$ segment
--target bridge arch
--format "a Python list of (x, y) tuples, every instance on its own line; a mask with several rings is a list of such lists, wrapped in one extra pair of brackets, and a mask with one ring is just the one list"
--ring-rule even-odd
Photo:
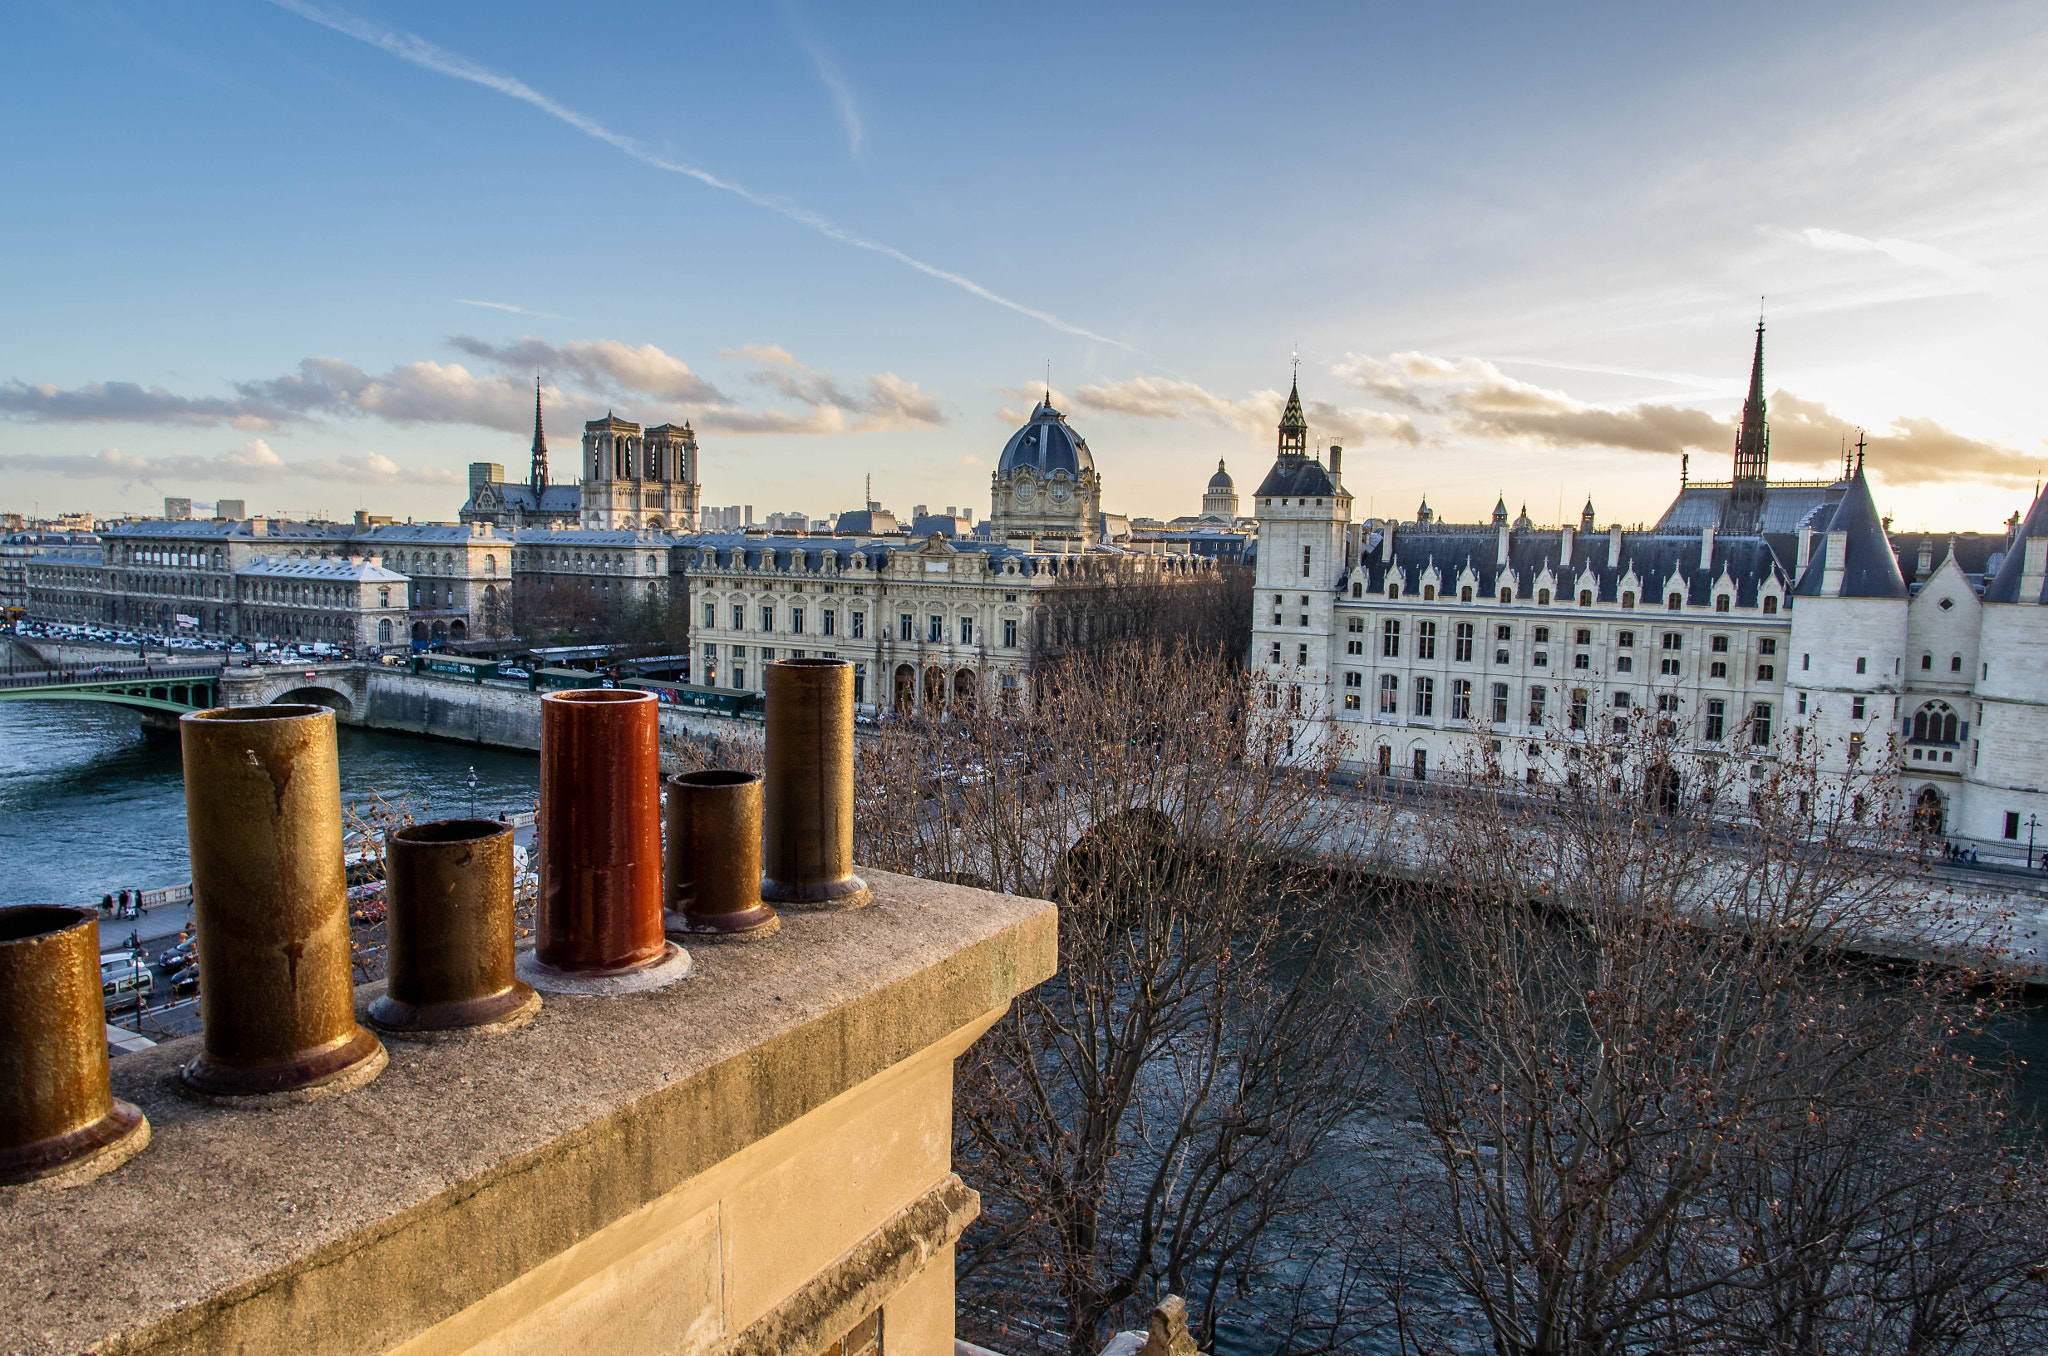
[(334, 710), (339, 715), (352, 714), (353, 704), (347, 695), (332, 688), (323, 686), (301, 686), (273, 697), (268, 704), (277, 705), (322, 705)]

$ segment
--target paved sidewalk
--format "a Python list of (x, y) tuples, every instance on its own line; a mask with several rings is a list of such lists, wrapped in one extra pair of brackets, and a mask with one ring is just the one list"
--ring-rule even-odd
[(151, 908), (144, 917), (128, 919), (101, 915), (99, 919), (100, 941), (101, 952), (122, 949), (132, 932), (144, 943), (175, 936), (180, 930), (192, 928), (192, 912), (190, 903)]

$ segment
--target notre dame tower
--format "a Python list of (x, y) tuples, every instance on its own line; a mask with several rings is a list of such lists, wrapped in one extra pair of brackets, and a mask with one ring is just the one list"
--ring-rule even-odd
[(696, 526), (700, 496), (695, 435), (688, 422), (680, 426), (666, 424), (642, 431), (639, 425), (608, 414), (604, 419), (586, 422), (583, 443), (582, 523), (583, 527), (688, 531)]

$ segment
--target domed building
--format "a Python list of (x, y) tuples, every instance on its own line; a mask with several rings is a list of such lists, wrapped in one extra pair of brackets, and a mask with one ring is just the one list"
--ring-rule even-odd
[(1219, 518), (1227, 522), (1236, 520), (1238, 508), (1238, 497), (1234, 488), (1234, 482), (1227, 472), (1224, 461), (1219, 458), (1217, 470), (1209, 480), (1202, 502), (1201, 512), (1203, 517)]
[(1101, 527), (1101, 483), (1085, 440), (1069, 426), (1063, 414), (1051, 406), (1049, 398), (1035, 406), (1029, 422), (1008, 439), (992, 477), (990, 527), (995, 537), (1069, 538), (1079, 550), (1099, 544)]

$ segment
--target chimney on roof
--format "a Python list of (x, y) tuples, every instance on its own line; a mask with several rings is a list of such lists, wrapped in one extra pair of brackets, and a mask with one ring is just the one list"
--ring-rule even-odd
[(1341, 484), (1341, 463), (1342, 449), (1341, 445), (1333, 443), (1329, 449), (1329, 475), (1334, 483)]
[(1712, 560), (1715, 529), (1713, 525), (1709, 524), (1702, 529), (1700, 564), (1699, 568), (1703, 571), (1710, 569)]
[(1608, 555), (1608, 567), (1613, 570), (1618, 570), (1620, 566), (1623, 538), (1620, 523), (1610, 524)]

